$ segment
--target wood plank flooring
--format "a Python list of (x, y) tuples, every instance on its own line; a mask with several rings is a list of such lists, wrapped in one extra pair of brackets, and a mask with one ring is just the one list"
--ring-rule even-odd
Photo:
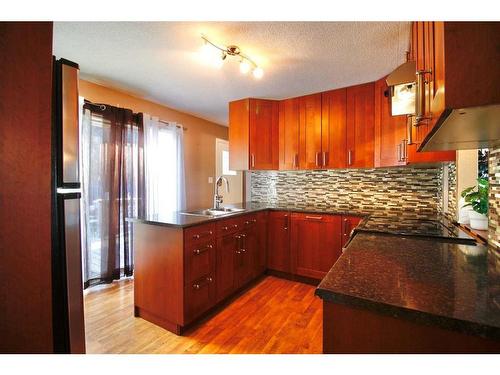
[(267, 275), (255, 285), (242, 293), (230, 302), (189, 330), (182, 336), (177, 336), (147, 321), (133, 316), (133, 280), (125, 280), (116, 282), (107, 286), (94, 288), (85, 292), (85, 317), (87, 353), (208, 353), (322, 353), (322, 309), (321, 300), (314, 296), (314, 287), (309, 285), (277, 278)]

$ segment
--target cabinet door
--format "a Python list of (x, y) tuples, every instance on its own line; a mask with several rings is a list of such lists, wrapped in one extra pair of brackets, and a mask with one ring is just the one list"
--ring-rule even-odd
[(299, 98), (300, 112), (300, 128), (299, 163), (300, 169), (321, 169), (321, 93), (301, 97)]
[(279, 128), (278, 119), (278, 101), (255, 99), (250, 99), (249, 118), (249, 131), (250, 143), (249, 147), (250, 155), (250, 169), (257, 170), (277, 170), (279, 166), (278, 153), (279, 144), (278, 133)]
[(387, 85), (384, 77), (375, 83), (375, 150), (374, 161), (375, 167), (386, 167), (404, 165), (406, 164), (405, 152), (406, 148), (407, 128), (407, 116), (403, 115), (399, 116), (392, 116), (391, 111), (391, 99), (390, 90)]
[(319, 279), (323, 278), (330, 269), (341, 254), (341, 216), (293, 213), (291, 219), (291, 241), (292, 267), (293, 273), (303, 276)]
[(360, 222), (362, 219), (361, 217), (353, 216), (342, 216), (342, 245), (341, 243), (342, 248), (343, 248), (349, 239), (351, 235), (352, 232)]
[(249, 111), (250, 99), (241, 99), (243, 100), (234, 101), (229, 103), (229, 127), (228, 131), (229, 143), (229, 167), (233, 170), (249, 170), (249, 142)]
[(347, 88), (347, 140), (348, 168), (372, 168), (374, 165), (374, 82)]
[(347, 138), (346, 115), (346, 89), (340, 89), (322, 93), (322, 166), (327, 169), (338, 168), (346, 168), (347, 164)]
[(216, 289), (217, 301), (220, 301), (232, 293), (236, 289), (235, 270), (235, 259), (236, 253), (239, 249), (240, 237), (236, 232), (235, 234), (228, 234), (217, 239), (217, 258), (216, 281)]
[(285, 99), (279, 103), (279, 170), (291, 170), (299, 168), (299, 98)]
[(198, 279), (190, 283), (185, 286), (185, 317), (184, 324), (187, 324), (199, 316), (215, 304), (215, 289), (212, 274), (209, 274)]
[(268, 252), (267, 265), (268, 269), (289, 273), (290, 271), (289, 231), (289, 216), (288, 212), (270, 211), (268, 219), (269, 224), (268, 227), (268, 244), (267, 248)]
[(268, 215), (267, 211), (258, 213), (255, 217), (256, 223), (255, 222), (257, 234), (256, 252), (254, 268), (254, 276), (258, 276), (266, 270), (267, 266), (267, 244), (268, 222)]
[(240, 234), (240, 242), (239, 251), (236, 252), (236, 268), (235, 270), (237, 282), (237, 289), (250, 281), (254, 277), (255, 265), (257, 254), (257, 235), (256, 226), (254, 223)]

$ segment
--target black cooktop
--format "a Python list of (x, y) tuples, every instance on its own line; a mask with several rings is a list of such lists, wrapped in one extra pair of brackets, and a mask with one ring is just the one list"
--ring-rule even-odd
[(465, 243), (476, 243), (475, 239), (462, 230), (457, 226), (445, 219), (436, 220), (416, 219), (404, 218), (384, 217), (370, 216), (361, 222), (356, 231), (402, 235), (424, 237), (438, 238)]

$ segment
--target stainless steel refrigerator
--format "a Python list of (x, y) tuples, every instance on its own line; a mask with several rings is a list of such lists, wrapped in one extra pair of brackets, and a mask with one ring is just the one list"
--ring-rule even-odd
[(53, 289), (52, 293), (54, 338), (54, 351), (58, 353), (85, 353), (85, 338), (81, 248), (80, 209), (81, 191), (79, 157), (79, 104), (78, 83), (79, 69), (78, 64), (64, 59), (54, 59), (53, 104), (53, 151), (52, 155), (53, 173), (53, 195), (52, 199), (53, 221), (52, 226), (53, 230), (52, 273)]

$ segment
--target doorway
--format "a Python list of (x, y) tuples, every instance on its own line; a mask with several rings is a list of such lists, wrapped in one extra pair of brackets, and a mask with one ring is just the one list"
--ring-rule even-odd
[(229, 169), (229, 144), (227, 140), (216, 138), (216, 170), (215, 179), (219, 176), (223, 176), (228, 180), (230, 189), (229, 193), (226, 192), (224, 188), (220, 189), (220, 193), (223, 197), (223, 204), (233, 204), (243, 202), (243, 173), (240, 171), (233, 171)]

